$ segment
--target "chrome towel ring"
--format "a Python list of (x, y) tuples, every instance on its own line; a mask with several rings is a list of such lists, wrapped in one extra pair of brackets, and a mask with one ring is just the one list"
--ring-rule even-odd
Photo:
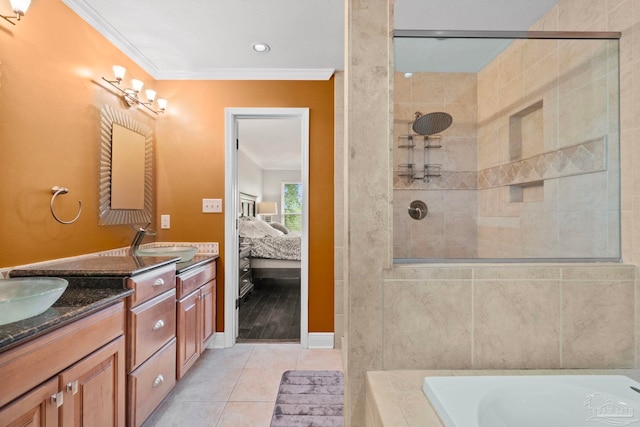
[(60, 187), (55, 185), (52, 189), (52, 193), (53, 195), (51, 199), (50, 206), (50, 210), (55, 220), (63, 224), (71, 224), (76, 222), (79, 218), (81, 214), (82, 210), (82, 201), (78, 201), (79, 208), (76, 216), (72, 220), (66, 221), (59, 218), (55, 212), (54, 207), (54, 203), (57, 196), (61, 194), (66, 194), (69, 192), (68, 188)]

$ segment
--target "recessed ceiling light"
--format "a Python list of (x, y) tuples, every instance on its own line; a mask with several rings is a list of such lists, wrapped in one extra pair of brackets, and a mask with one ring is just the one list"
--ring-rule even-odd
[(265, 43), (254, 43), (252, 46), (253, 50), (260, 53), (266, 53), (270, 51), (270, 46)]

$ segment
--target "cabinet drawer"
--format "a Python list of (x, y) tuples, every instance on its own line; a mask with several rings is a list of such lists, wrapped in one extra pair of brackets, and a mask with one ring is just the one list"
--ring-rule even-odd
[(177, 276), (177, 298), (180, 299), (199, 287), (208, 282), (216, 277), (216, 265), (214, 261), (205, 265)]
[(138, 426), (142, 424), (173, 388), (176, 382), (176, 340), (174, 339), (128, 376), (128, 394), (129, 398), (128, 421), (127, 425), (132, 426)]
[(156, 269), (149, 272), (127, 278), (127, 287), (135, 290), (135, 292), (130, 298), (130, 307), (133, 307), (146, 301), (171, 289), (175, 288), (175, 263), (171, 265)]
[(134, 369), (170, 340), (175, 337), (176, 325), (176, 310), (175, 289), (174, 289), (134, 308), (130, 310), (128, 328), (129, 348), (127, 366), (129, 371)]

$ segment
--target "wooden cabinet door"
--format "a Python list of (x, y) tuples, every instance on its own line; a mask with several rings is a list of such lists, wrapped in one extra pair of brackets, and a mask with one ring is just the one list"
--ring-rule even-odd
[(201, 353), (204, 350), (206, 341), (214, 334), (215, 330), (216, 302), (216, 279), (210, 281), (200, 288), (201, 295), (202, 319), (201, 318), (202, 325), (202, 329), (200, 348)]
[(64, 402), (61, 408), (61, 426), (66, 427), (76, 426), (93, 427), (112, 427), (125, 425), (125, 378), (124, 337), (120, 337), (91, 354), (64, 371), (59, 376), (59, 388), (64, 391)]
[(177, 379), (181, 378), (200, 355), (200, 338), (201, 334), (200, 327), (201, 310), (200, 303), (200, 291), (196, 290), (177, 302), (177, 337), (178, 341), (177, 362)]
[(58, 395), (58, 380), (55, 376), (54, 378), (33, 389), (12, 403), (0, 409), (0, 427), (53, 427), (58, 426), (58, 408), (56, 402), (52, 400), (52, 396)]

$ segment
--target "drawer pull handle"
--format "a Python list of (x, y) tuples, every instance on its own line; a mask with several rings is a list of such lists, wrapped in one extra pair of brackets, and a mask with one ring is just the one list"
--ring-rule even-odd
[(163, 278), (158, 278), (154, 281), (153, 286), (161, 286), (165, 284), (165, 282)]
[(165, 322), (162, 320), (158, 320), (154, 325), (152, 329), (154, 331), (156, 331), (164, 327), (165, 326)]
[(71, 392), (73, 396), (74, 395), (77, 394), (78, 390), (78, 380), (75, 380), (75, 381), (67, 383), (66, 388), (67, 392)]
[(159, 374), (155, 379), (152, 386), (153, 388), (157, 387), (163, 383), (164, 382), (164, 378), (162, 374)]
[(63, 405), (64, 397), (63, 399), (63, 394), (64, 393), (60, 392), (59, 393), (51, 395), (51, 404), (56, 405), (57, 408), (59, 408)]

